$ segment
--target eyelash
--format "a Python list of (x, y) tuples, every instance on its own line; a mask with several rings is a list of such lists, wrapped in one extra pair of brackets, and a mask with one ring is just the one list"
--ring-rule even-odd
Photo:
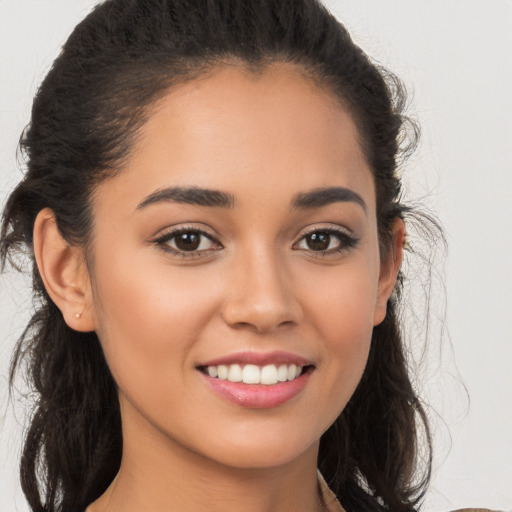
[(325, 257), (337, 255), (349, 250), (357, 245), (359, 239), (346, 231), (341, 229), (320, 227), (321, 226), (316, 226), (301, 235), (298, 241), (293, 244), (294, 249), (298, 244), (306, 240), (306, 237), (316, 234), (326, 235), (330, 237), (334, 236), (340, 241), (337, 247), (333, 249), (315, 251), (311, 249), (302, 249), (308, 251), (315, 257)]
[[(214, 236), (201, 229), (194, 227), (184, 227), (170, 231), (152, 241), (166, 253), (169, 253), (175, 256), (188, 259), (199, 258), (209, 251), (223, 249), (222, 245), (215, 240)], [(341, 229), (330, 228), (314, 227), (301, 235), (297, 242), (293, 244), (293, 249), (307, 251), (316, 257), (326, 257), (347, 251), (357, 245), (359, 239)], [(175, 239), (182, 234), (191, 234), (208, 239), (213, 244), (218, 246), (212, 249), (207, 249), (199, 250), (195, 249), (188, 251), (170, 247), (169, 242)], [(300, 249), (296, 246), (307, 239), (305, 238), (314, 234), (318, 234), (336, 237), (339, 241), (338, 248), (316, 251), (312, 249)], [(203, 243), (199, 239), (199, 246)]]
[[(195, 227), (181, 227), (183, 228), (176, 229), (164, 234), (152, 241), (166, 253), (169, 253), (175, 256), (189, 259), (201, 257), (206, 252), (210, 250), (218, 250), (222, 248), (221, 244), (215, 240), (213, 236), (205, 231)], [(183, 234), (191, 234), (198, 235), (207, 239), (213, 243), (219, 247), (215, 249), (197, 250), (185, 251), (174, 248), (169, 245), (169, 242)]]

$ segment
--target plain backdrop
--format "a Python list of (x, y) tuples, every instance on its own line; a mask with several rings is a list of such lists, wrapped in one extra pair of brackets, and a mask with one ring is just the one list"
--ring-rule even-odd
[[(403, 79), (411, 94), (410, 112), (422, 125), (422, 144), (408, 163), (405, 180), (408, 199), (424, 201), (443, 222), (449, 246), (448, 259), (436, 261), (446, 293), (441, 290), (433, 296), (440, 315), (434, 323), (422, 387), (432, 407), (437, 449), (434, 477), (424, 510), (436, 512), (467, 506), (512, 510), (512, 245), (512, 1), (506, 0), (326, 0), (326, 5), (344, 22), (364, 50)], [(96, 2), (91, 0), (0, 0), (0, 206), (21, 175), (16, 159), (17, 140), (29, 117), (32, 96), (72, 28)], [(9, 272), (0, 278), (0, 512), (27, 511), (17, 480), (17, 461), (24, 422), (23, 409), (8, 404), (7, 393), (8, 360), (14, 343), (25, 324), (31, 306), (28, 281)], [(446, 317), (443, 322), (443, 302), (447, 301)]]

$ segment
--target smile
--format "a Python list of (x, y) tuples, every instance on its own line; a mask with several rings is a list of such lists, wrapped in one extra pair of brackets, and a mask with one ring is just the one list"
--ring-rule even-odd
[(305, 367), (294, 364), (268, 364), (261, 367), (254, 364), (231, 364), (229, 365), (215, 365), (200, 367), (201, 371), (210, 377), (235, 383), (241, 382), (245, 384), (249, 384), (256, 385), (260, 384), (269, 386), (297, 379), (303, 372)]
[(268, 409), (283, 405), (301, 393), (305, 387), (316, 367), (311, 361), (297, 355), (284, 352), (277, 351), (268, 353), (242, 352), (204, 362), (196, 367), (202, 376), (206, 385), (218, 396), (238, 406), (254, 409)]

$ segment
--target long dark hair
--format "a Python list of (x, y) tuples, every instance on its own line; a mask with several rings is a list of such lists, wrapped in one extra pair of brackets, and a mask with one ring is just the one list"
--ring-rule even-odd
[[(381, 250), (388, 251), (391, 224), (408, 211), (401, 201), (401, 185), (396, 170), (407, 148), (402, 144), (409, 121), (404, 115), (405, 93), (398, 79), (372, 62), (352, 40), (344, 27), (316, 0), (107, 0), (96, 7), (75, 29), (39, 89), (33, 104), (31, 120), (19, 143), (27, 162), (27, 174), (10, 196), (5, 207), (1, 231), (1, 261), (15, 264), (18, 251), (28, 251), (33, 265), (33, 288), (37, 308), (16, 347), (11, 368), (11, 382), (24, 361), (38, 398), (25, 443), (21, 463), (21, 485), (34, 512), (81, 511), (104, 492), (119, 470), (122, 451), (122, 432), (116, 385), (109, 371), (96, 333), (78, 333), (69, 328), (45, 289), (33, 260), (32, 233), (35, 217), (44, 207), (54, 210), (60, 232), (69, 243), (87, 246), (91, 230), (90, 196), (96, 184), (120, 170), (151, 108), (174, 84), (190, 80), (228, 62), (258, 71), (274, 61), (291, 63), (336, 95), (352, 113), (366, 158), (373, 172), (377, 195), (377, 217)], [(431, 446), (426, 413), (411, 384), (398, 319), (402, 282), (400, 275), (383, 323), (374, 328), (368, 362), (359, 387), (340, 416), (321, 438), (318, 466), (347, 512), (388, 510), (403, 512), (417, 509), (430, 478)]]

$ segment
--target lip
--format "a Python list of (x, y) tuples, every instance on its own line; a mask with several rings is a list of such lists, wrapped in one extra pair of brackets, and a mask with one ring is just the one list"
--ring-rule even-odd
[[(257, 409), (270, 409), (284, 404), (300, 393), (305, 387), (314, 368), (312, 362), (296, 354), (283, 351), (260, 352), (252, 351), (242, 351), (202, 362), (197, 366), (198, 372), (212, 391), (225, 400), (243, 407)], [(289, 365), (294, 364), (308, 369), (296, 379), (271, 385), (255, 384), (246, 384), (242, 382), (236, 382), (211, 377), (199, 369), (210, 366), (230, 365), (239, 364), (243, 366), (249, 364), (257, 365), (261, 367), (270, 364), (280, 365), (285, 364)]]
[(273, 385), (253, 384), (246, 384), (242, 382), (233, 382), (211, 377), (199, 371), (199, 373), (211, 390), (224, 399), (235, 404), (246, 408), (257, 409), (268, 409), (277, 407), (282, 405), (289, 401), (300, 393), (306, 385), (312, 372), (314, 371), (313, 367), (309, 367), (304, 373), (294, 380), (278, 383)]
[(264, 366), (270, 364), (280, 365), (283, 364), (294, 364), (298, 366), (311, 366), (312, 362), (302, 357), (295, 354), (282, 351), (274, 351), (265, 353), (250, 351), (244, 351), (202, 362), (196, 366), (200, 367), (239, 364), (241, 365), (252, 364), (259, 366)]

